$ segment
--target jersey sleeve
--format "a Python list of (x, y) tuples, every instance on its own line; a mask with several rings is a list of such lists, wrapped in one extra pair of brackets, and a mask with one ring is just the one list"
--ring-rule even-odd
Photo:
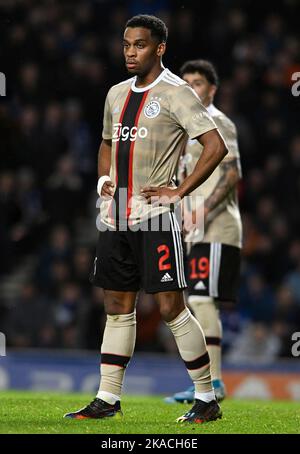
[(198, 97), (192, 89), (192, 88), (187, 85), (182, 85), (173, 90), (170, 101), (170, 113), (171, 117), (180, 127), (184, 129), (191, 139), (193, 139), (209, 131), (217, 128), (215, 123), (203, 105)]
[(219, 118), (215, 118), (215, 122), (227, 145), (228, 153), (225, 159), (239, 158), (239, 151), (237, 137), (237, 131), (235, 126), (233, 122), (229, 118), (225, 117), (221, 117)]
[(103, 128), (102, 135), (103, 139), (109, 140), (112, 139), (112, 117), (110, 105), (110, 91), (109, 91), (106, 97), (104, 109), (103, 122)]

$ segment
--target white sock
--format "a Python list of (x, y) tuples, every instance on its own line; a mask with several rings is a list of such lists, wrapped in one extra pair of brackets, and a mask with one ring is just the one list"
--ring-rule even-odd
[(212, 391), (212, 388), (210, 372), (210, 363), (203, 332), (199, 323), (186, 307), (173, 321), (167, 323), (173, 334), (180, 354), (187, 368), (189, 374), (195, 386), (196, 393), (206, 393)]
[(108, 314), (102, 342), (101, 351), (101, 367), (100, 365), (101, 379), (99, 388), (99, 392), (104, 391), (111, 396), (121, 396), (122, 386), (127, 365), (133, 353), (134, 349), (136, 333), (136, 316), (135, 311), (129, 314), (109, 315)]
[(104, 391), (98, 391), (96, 397), (112, 405), (113, 405), (117, 402), (115, 401), (120, 401), (120, 396), (118, 396), (112, 393)]
[(207, 392), (195, 392), (195, 396), (194, 394), (195, 399), (197, 399), (207, 403), (213, 400), (216, 400), (214, 391), (211, 391)]

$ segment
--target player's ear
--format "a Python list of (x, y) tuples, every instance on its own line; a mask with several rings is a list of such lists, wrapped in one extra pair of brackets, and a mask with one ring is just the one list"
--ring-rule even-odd
[(217, 86), (215, 85), (211, 85), (210, 89), (210, 93), (209, 93), (211, 97), (214, 97), (215, 95), (217, 90)]
[(160, 58), (163, 54), (164, 55), (166, 48), (166, 43), (162, 42), (164, 43), (160, 43), (157, 48), (157, 54)]

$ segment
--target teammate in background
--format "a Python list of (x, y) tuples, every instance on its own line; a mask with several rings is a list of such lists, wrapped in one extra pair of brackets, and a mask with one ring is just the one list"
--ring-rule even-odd
[[(93, 282), (104, 289), (104, 300), (107, 318), (101, 350), (101, 378), (99, 390), (95, 399), (82, 409), (64, 416), (78, 419), (107, 417), (121, 414), (120, 398), (125, 370), (134, 350), (136, 328), (135, 305), (137, 293), (142, 287), (148, 293), (152, 293), (159, 306), (162, 317), (173, 333), (180, 353), (195, 387), (195, 403), (191, 411), (178, 418), (179, 422), (193, 422), (198, 423), (214, 420), (221, 417), (221, 410), (216, 401), (211, 382), (209, 358), (203, 334), (199, 324), (185, 305), (183, 291), (186, 285), (183, 267), (183, 255), (180, 231), (170, 206), (151, 205), (152, 197), (183, 198), (206, 180), (228, 152), (213, 120), (187, 83), (162, 66), (162, 57), (166, 50), (167, 28), (161, 20), (153, 16), (142, 15), (134, 17), (127, 22), (123, 42), (125, 60), (128, 71), (134, 77), (112, 87), (109, 91), (105, 102), (103, 136), (99, 152), (98, 179), (98, 194), (106, 198), (101, 207), (101, 228), (97, 248)], [(172, 177), (176, 173), (181, 152), (188, 136), (200, 142), (203, 147), (203, 152), (193, 171), (178, 187), (172, 185)], [(169, 229), (154, 231), (149, 228), (154, 218), (169, 222)], [(120, 202), (113, 210), (111, 202)], [(136, 232), (128, 226), (140, 227)], [(124, 199), (124, 188), (127, 193)]]
[[(188, 302), (201, 326), (204, 332), (211, 365), (211, 377), (216, 396), (219, 401), (223, 400), (225, 396), (225, 388), (222, 380), (221, 359), (222, 323), (221, 325), (219, 306), (222, 302), (236, 301), (239, 280), (240, 266), (240, 255), (242, 239), (242, 228), (237, 195), (237, 185), (241, 175), (240, 157), (238, 148), (236, 127), (230, 119), (213, 105), (213, 101), (218, 85), (218, 78), (215, 68), (209, 61), (203, 60), (187, 61), (180, 70), (181, 76), (195, 91), (211, 116), (214, 120), (226, 142), (229, 151), (227, 156), (204, 183), (192, 192), (191, 196), (202, 196), (205, 200), (204, 205), (205, 227), (204, 239), (200, 237), (197, 229), (188, 233), (186, 237), (187, 244), (191, 246), (187, 259)], [(191, 173), (203, 149), (200, 143), (190, 137), (181, 160), (179, 181)], [(165, 398), (166, 402), (192, 402), (194, 398), (194, 385), (185, 391), (177, 393), (173, 397)], [(197, 209), (197, 199), (193, 197), (194, 204), (193, 209)]]

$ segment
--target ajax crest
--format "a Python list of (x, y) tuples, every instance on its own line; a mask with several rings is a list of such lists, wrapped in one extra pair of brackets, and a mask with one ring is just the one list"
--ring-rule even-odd
[(159, 101), (153, 100), (146, 105), (144, 109), (144, 113), (147, 118), (154, 118), (158, 116), (160, 112), (161, 109)]

